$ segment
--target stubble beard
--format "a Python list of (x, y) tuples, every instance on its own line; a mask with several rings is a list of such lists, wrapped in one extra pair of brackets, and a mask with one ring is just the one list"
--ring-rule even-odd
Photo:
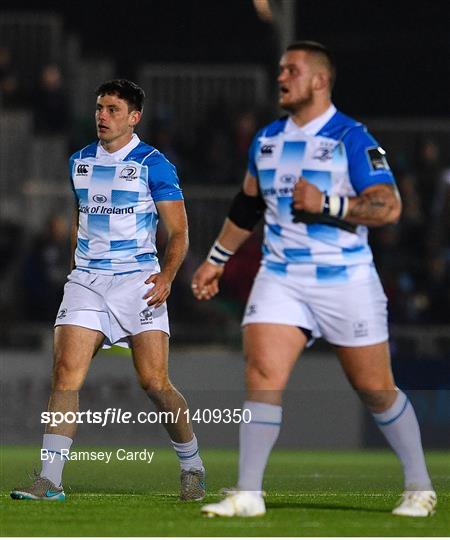
[(310, 91), (307, 96), (298, 99), (294, 102), (285, 104), (285, 105), (281, 104), (280, 107), (287, 112), (292, 115), (293, 115), (309, 107), (313, 102), (313, 93), (314, 92)]

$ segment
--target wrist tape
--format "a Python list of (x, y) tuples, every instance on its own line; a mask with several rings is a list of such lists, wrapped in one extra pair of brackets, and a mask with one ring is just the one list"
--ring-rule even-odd
[(322, 201), (322, 210), (321, 210), (323, 214), (339, 218), (344, 218), (347, 213), (349, 204), (349, 198), (344, 196), (323, 194)]
[(208, 262), (217, 266), (224, 266), (226, 263), (234, 253), (230, 251), (225, 248), (216, 240), (213, 245), (206, 259)]

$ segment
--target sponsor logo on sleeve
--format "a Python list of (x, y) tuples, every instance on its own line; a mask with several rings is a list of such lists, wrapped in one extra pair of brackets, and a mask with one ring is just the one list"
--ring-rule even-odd
[(370, 168), (374, 171), (385, 170), (390, 170), (390, 168), (386, 158), (386, 153), (380, 146), (368, 148), (367, 147), (366, 151)]

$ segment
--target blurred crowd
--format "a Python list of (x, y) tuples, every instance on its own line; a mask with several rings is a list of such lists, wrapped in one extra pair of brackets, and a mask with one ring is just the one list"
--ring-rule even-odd
[[(403, 213), (399, 224), (371, 231), (370, 238), (377, 266), (390, 302), (390, 315), (392, 323), (450, 324), (450, 169), (440, 141), (430, 136), (418, 135), (412, 160), (390, 155), (403, 203)], [(250, 104), (233, 105), (221, 102), (210, 109), (193, 133), (181, 129), (172, 118), (165, 116), (144, 117), (142, 128), (145, 140), (160, 150), (176, 165), (184, 186), (240, 186), (246, 168), (248, 148), (255, 132), (273, 117), (274, 111), (270, 109), (257, 109)], [(54, 317), (61, 297), (69, 263), (69, 226), (64, 214), (49, 214), (40, 231), (24, 231), (10, 222), (0, 222), (0, 284), (8, 290), (0, 296), (0, 316), (2, 320), (13, 317), (34, 321), (50, 322)], [(33, 129), (36, 135), (65, 136), (71, 141), (77, 141), (66, 84), (62, 71), (57, 64), (43, 65), (33, 92), (25, 92), (21, 87), (8, 49), (0, 46), (0, 112), (25, 108), (33, 111)], [(222, 300), (230, 317), (240, 318), (260, 258), (261, 226), (228, 264), (223, 281)], [(189, 283), (192, 272), (205, 253), (191, 252), (182, 268), (171, 299), (173, 318), (192, 317), (213, 317), (209, 308), (199, 307), (190, 295)], [(16, 309), (15, 313), (10, 310), (13, 303)], [(19, 299), (12, 302), (7, 297)]]
[[(403, 201), (403, 215), (398, 225), (371, 230), (369, 239), (374, 252), (375, 261), (389, 299), (391, 323), (450, 324), (450, 170), (443, 167), (439, 160), (439, 147), (430, 139), (423, 144), (415, 169), (397, 172), (398, 187)], [(28, 319), (51, 321), (56, 313), (66, 276), (69, 262), (69, 228), (66, 219), (60, 215), (52, 215), (28, 244), (19, 275), (20, 295), (27, 308), (22, 312)], [(222, 299), (232, 317), (240, 317), (255, 274), (259, 266), (262, 231), (260, 226), (227, 266), (222, 285)], [(192, 272), (205, 254), (190, 253), (181, 271), (173, 293), (172, 304), (175, 319), (186, 316), (201, 318), (207, 308), (197, 306), (191, 295), (189, 285)], [(14, 246), (5, 246), (5, 252), (11, 253)], [(160, 250), (164, 250), (164, 239), (160, 240)], [(6, 256), (1, 261), (9, 260)]]
[(276, 113), (268, 107), (256, 107), (250, 104), (233, 104), (219, 101), (205, 111), (204, 119), (198, 122), (192, 134), (176, 124), (176, 120), (167, 115), (163, 116), (156, 115), (143, 122), (147, 124), (148, 141), (175, 163), (184, 184), (216, 186), (239, 185), (243, 178), (247, 165), (248, 150), (254, 134), (263, 125), (271, 121)]
[(420, 140), (415, 152), (416, 162), (398, 167), (396, 174), (399, 189), (403, 203), (403, 211), (400, 221), (397, 225), (372, 231), (370, 237), (376, 263), (390, 302), (390, 315), (393, 322), (421, 323), (428, 324), (450, 323), (450, 169), (444, 161), (441, 148), (431, 137)]
[(4, 46), (0, 46), (0, 109), (8, 111), (23, 109), (30, 109), (33, 113), (33, 129), (36, 135), (66, 135), (70, 128), (70, 105), (67, 90), (61, 68), (56, 64), (50, 63), (41, 67), (38, 79), (31, 89), (26, 89), (21, 82), (19, 75), (14, 68), (14, 61), (10, 49)]

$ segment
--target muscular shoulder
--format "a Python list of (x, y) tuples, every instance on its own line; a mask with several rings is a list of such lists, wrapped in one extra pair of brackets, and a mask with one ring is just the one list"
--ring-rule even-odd
[(342, 142), (345, 146), (349, 155), (359, 151), (378, 146), (378, 143), (368, 130), (367, 126), (360, 122), (338, 111), (337, 111), (327, 124), (319, 131), (318, 135), (331, 138)]
[(156, 202), (163, 200), (182, 200), (183, 198), (175, 165), (168, 160), (158, 149), (141, 141), (124, 160), (136, 162), (148, 168), (148, 181), (152, 194), (153, 200)]
[(360, 193), (367, 188), (376, 184), (395, 184), (394, 178), (386, 157), (386, 152), (380, 147), (378, 142), (368, 130), (367, 126), (360, 122), (337, 111), (327, 124), (320, 131), (318, 135), (332, 138), (343, 143), (345, 147), (347, 155), (350, 180), (356, 193)]

